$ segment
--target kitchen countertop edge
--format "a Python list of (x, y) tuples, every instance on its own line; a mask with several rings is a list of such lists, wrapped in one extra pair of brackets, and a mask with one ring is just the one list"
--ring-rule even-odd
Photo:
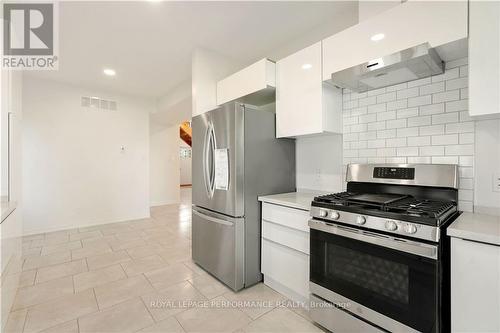
[(464, 212), (448, 227), (446, 232), (448, 236), (458, 238), (500, 246), (500, 216)]
[(311, 206), (311, 202), (315, 196), (326, 194), (323, 192), (296, 191), (298, 192), (293, 192), (277, 194), (261, 196), (258, 197), (258, 200), (262, 202), (279, 205), (300, 210), (309, 211)]

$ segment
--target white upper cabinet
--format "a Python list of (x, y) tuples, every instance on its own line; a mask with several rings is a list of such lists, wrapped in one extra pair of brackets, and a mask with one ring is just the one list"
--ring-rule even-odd
[(469, 72), (469, 112), (471, 116), (478, 116), (500, 114), (500, 2), (496, 1), (471, 1), (469, 5)]
[(275, 63), (267, 59), (263, 59), (231, 75), (217, 83), (217, 104), (220, 105), (235, 100), (255, 105), (261, 105), (270, 103), (274, 101), (276, 81), (276, 68)]
[(414, 1), (410, 0), (332, 36), (323, 41), (323, 80), (330, 80), (332, 73), (357, 65), (424, 43), (428, 42), (432, 48), (468, 37), (467, 36), (467, 1)]
[(342, 95), (341, 90), (330, 85), (322, 82), (322, 43), (318, 42), (277, 62), (276, 67), (276, 137), (293, 137), (318, 134), (327, 132), (334, 133), (341, 133), (342, 127)]

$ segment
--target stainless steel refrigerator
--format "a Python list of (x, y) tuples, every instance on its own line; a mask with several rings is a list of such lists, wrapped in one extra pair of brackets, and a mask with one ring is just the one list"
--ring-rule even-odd
[(275, 139), (275, 113), (234, 102), (232, 102), (192, 119), (193, 138), (192, 143), (192, 201), (192, 257), (197, 264), (234, 290), (239, 290), (261, 281), (260, 262), (260, 239), (261, 229), (259, 196), (263, 195), (295, 191), (295, 144), (292, 139)]

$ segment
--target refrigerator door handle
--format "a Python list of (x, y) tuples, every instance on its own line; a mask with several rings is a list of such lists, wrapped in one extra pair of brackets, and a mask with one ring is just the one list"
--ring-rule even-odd
[(209, 198), (212, 198), (214, 193), (215, 187), (215, 163), (214, 159), (216, 143), (215, 140), (215, 133), (212, 122), (210, 122), (206, 131), (205, 136), (203, 152), (204, 157), (203, 159), (203, 163), (205, 187)]
[(229, 226), (233, 226), (234, 224), (235, 223), (221, 219), (211, 216), (201, 213), (201, 212), (194, 209), (191, 211), (196, 215), (208, 221), (224, 225)]

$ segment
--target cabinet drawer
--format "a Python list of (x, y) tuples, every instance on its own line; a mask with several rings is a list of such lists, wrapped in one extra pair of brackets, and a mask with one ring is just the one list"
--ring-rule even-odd
[(309, 233), (308, 221), (310, 217), (309, 211), (305, 211), (281, 206), (267, 203), (262, 203), (262, 218), (263, 220), (283, 225), (287, 227), (297, 229)]
[(271, 222), (263, 221), (262, 226), (262, 237), (272, 241), (289, 247), (296, 250), (304, 253), (309, 255), (309, 233), (308, 233), (287, 227)]
[(262, 239), (262, 258), (261, 262), (262, 272), (265, 276), (269, 277), (307, 299), (309, 296), (309, 256), (303, 253), (265, 239)]

